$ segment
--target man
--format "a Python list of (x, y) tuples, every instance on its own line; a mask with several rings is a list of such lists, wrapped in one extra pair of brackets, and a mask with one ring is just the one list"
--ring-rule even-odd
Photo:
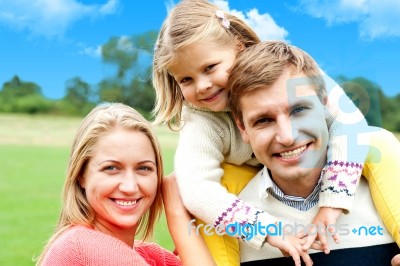
[[(329, 228), (308, 228), (318, 209), (318, 196), (321, 189), (320, 176), (326, 161), (327, 148), (329, 139), (325, 108), (326, 100), (324, 84), (318, 76), (310, 77), (310, 73), (319, 73), (318, 67), (311, 57), (299, 49), (281, 42), (265, 42), (246, 49), (239, 57), (231, 72), (228, 88), (231, 92), (230, 107), (240, 129), (244, 141), (250, 143), (257, 159), (266, 166), (256, 175), (239, 195), (244, 201), (249, 202), (275, 216), (282, 222), (275, 225), (259, 225), (248, 232), (285, 236), (286, 231), (295, 234), (300, 232), (313, 233), (317, 230), (323, 230), (340, 236), (340, 243), (328, 243), (332, 250), (329, 255), (319, 252), (311, 255), (315, 265), (389, 265), (392, 257), (400, 251), (382, 224), (372, 201), (367, 181), (361, 178), (350, 214), (340, 216), (335, 225)], [(279, 250), (267, 244), (259, 251), (241, 244), (240, 251), (242, 264), (292, 265), (292, 260), (284, 258)], [(398, 265), (395, 256), (391, 265)], [(389, 138), (394, 137), (388, 133), (384, 133)], [(358, 165), (350, 165), (349, 170)]]

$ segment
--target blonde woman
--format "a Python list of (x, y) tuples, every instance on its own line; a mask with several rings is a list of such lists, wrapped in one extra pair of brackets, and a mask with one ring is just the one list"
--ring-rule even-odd
[[(163, 167), (159, 143), (149, 123), (134, 109), (122, 104), (102, 104), (91, 111), (83, 121), (76, 134), (73, 144), (62, 196), (62, 208), (56, 230), (38, 259), (38, 265), (169, 265), (190, 265), (191, 252), (198, 251), (203, 256), (205, 265), (213, 265), (212, 261), (206, 252), (202, 254), (201, 241), (197, 249), (185, 250), (178, 250), (182, 260), (173, 254), (154, 243), (144, 242), (152, 236), (155, 224), (162, 210), (162, 189)], [(187, 214), (181, 212), (170, 216), (178, 227), (191, 218)], [(178, 198), (169, 197), (179, 209), (184, 209)], [(174, 235), (174, 240), (185, 241), (184, 237)], [(136, 240), (138, 234), (144, 237), (140, 240)], [(187, 230), (181, 230), (186, 234)], [(183, 245), (177, 243), (178, 247)]]

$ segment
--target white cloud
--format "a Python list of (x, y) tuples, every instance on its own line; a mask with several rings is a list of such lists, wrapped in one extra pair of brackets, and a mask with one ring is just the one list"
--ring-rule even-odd
[(230, 9), (228, 1), (224, 0), (214, 0), (210, 1), (217, 5), (222, 9), (240, 18), (246, 22), (258, 35), (262, 40), (283, 40), (287, 37), (288, 33), (284, 28), (278, 25), (272, 17), (268, 13), (260, 14), (258, 10), (254, 8), (249, 11), (245, 12), (232, 9)]
[(135, 48), (131, 39), (127, 36), (123, 36), (119, 38), (117, 44), (117, 49), (125, 52), (130, 53), (135, 50)]
[(36, 35), (41, 35), (49, 37), (59, 36), (63, 36), (68, 27), (78, 20), (84, 17), (96, 17), (115, 13), (118, 8), (119, 0), (108, 0), (104, 5), (86, 5), (76, 0), (16, 0), (10, 1), (0, 0), (0, 23), (6, 24), (11, 28), (19, 30), (27, 30)]
[(304, 12), (314, 17), (323, 19), (327, 21), (328, 25), (332, 25), (346, 23), (358, 23), (360, 36), (369, 39), (384, 37), (400, 37), (400, 1), (396, 0), (339, 0), (323, 1), (323, 2), (315, 0), (300, 0), (300, 4), (299, 8)]
[(102, 46), (100, 45), (96, 47), (89, 46), (85, 46), (81, 45), (82, 46), (78, 54), (85, 55), (96, 58), (100, 58), (102, 54)]

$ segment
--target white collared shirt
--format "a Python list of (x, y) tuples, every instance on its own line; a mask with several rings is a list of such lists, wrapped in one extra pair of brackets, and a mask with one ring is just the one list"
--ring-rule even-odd
[(317, 184), (310, 195), (306, 198), (296, 196), (286, 195), (284, 193), (274, 182), (271, 177), (268, 169), (265, 167), (261, 170), (261, 174), (258, 175), (259, 181), (259, 198), (262, 200), (268, 197), (269, 193), (270, 194), (277, 199), (283, 203), (289, 206), (297, 209), (303, 211), (307, 211), (318, 203), (319, 199), (319, 194), (321, 186), (321, 176)]

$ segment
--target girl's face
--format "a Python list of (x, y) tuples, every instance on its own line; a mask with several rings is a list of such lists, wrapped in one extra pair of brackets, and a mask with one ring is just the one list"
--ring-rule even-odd
[(170, 70), (173, 76), (179, 85), (183, 95), (186, 101), (198, 107), (205, 108), (215, 112), (224, 110), (228, 103), (227, 97), (228, 93), (225, 87), (227, 83), (230, 69), (232, 66), (236, 57), (236, 53), (235, 45), (229, 46), (217, 46), (213, 44), (203, 43), (199, 43), (188, 47), (184, 52), (180, 52), (177, 57), (176, 62)]
[(119, 238), (118, 235), (129, 235), (133, 237), (140, 219), (143, 215), (151, 206), (156, 196), (158, 179), (157, 178), (156, 156), (149, 138), (144, 133), (134, 130), (128, 130), (120, 128), (116, 128), (100, 138), (93, 150), (93, 156), (87, 165), (81, 185), (85, 190), (86, 196), (89, 204), (93, 209), (95, 213), (95, 227), (104, 232)]

